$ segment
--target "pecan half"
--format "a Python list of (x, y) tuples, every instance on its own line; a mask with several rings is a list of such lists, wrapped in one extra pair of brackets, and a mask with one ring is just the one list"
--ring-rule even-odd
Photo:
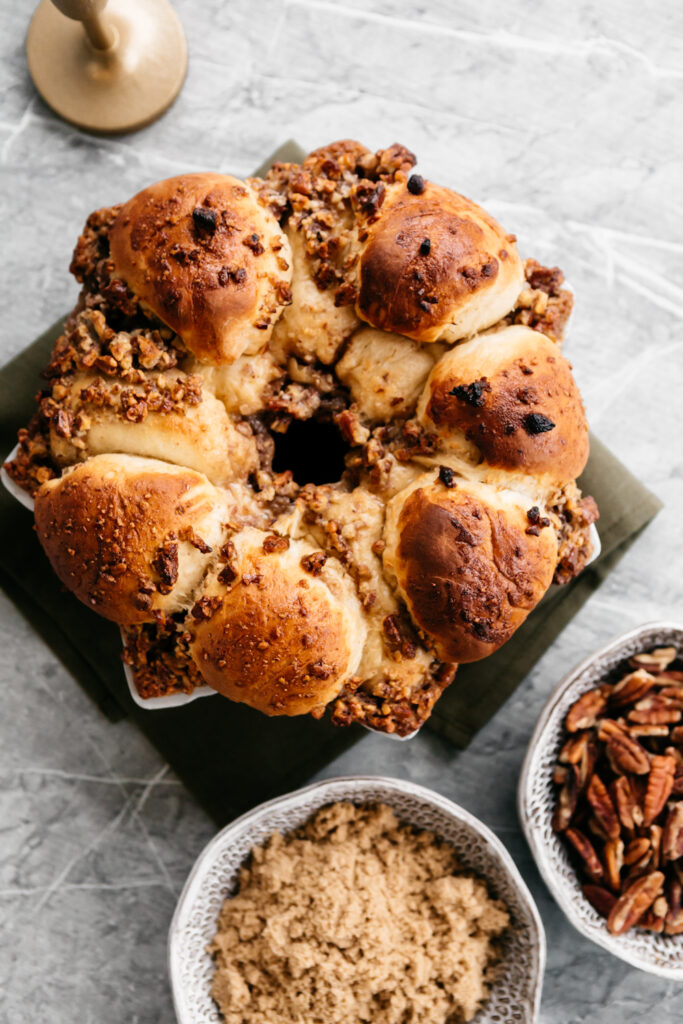
[(587, 884), (583, 886), (583, 892), (585, 896), (597, 912), (602, 916), (607, 918), (613, 907), (616, 902), (617, 897), (611, 892), (604, 887), (594, 884)]
[(586, 790), (586, 797), (593, 810), (595, 816), (610, 839), (617, 840), (620, 834), (620, 823), (611, 798), (604, 784), (598, 775), (594, 774), (591, 779)]
[(552, 824), (555, 831), (562, 832), (569, 826), (576, 807), (578, 797), (577, 774), (576, 766), (572, 766), (563, 785), (558, 794)]
[(676, 765), (674, 759), (665, 755), (653, 757), (651, 770), (649, 776), (644, 802), (644, 816), (643, 823), (647, 826), (651, 825), (664, 807), (672, 791)]
[(629, 659), (629, 664), (636, 668), (653, 668), (660, 671), (665, 670), (672, 661), (676, 658), (677, 654), (676, 647), (657, 648), (648, 653), (642, 653), (634, 656)]
[(627, 734), (615, 723), (602, 721), (599, 738), (607, 738), (607, 752), (610, 759), (619, 771), (637, 775), (646, 774), (650, 769), (650, 761), (644, 748), (633, 738)]
[(652, 675), (644, 669), (639, 669), (623, 677), (614, 687), (609, 698), (610, 707), (622, 707), (633, 703), (643, 697), (651, 691), (656, 681)]
[(589, 691), (581, 696), (570, 709), (567, 715), (565, 723), (568, 732), (572, 733), (593, 727), (596, 723), (597, 718), (604, 710), (607, 704), (607, 695), (601, 688)]
[(670, 881), (667, 891), (667, 900), (668, 908), (665, 920), (664, 930), (666, 934), (673, 935), (683, 933), (683, 909), (681, 903), (683, 890), (679, 878), (675, 878)]
[(634, 820), (633, 812), (636, 805), (636, 797), (632, 786), (627, 776), (619, 776), (614, 782), (611, 787), (611, 794), (613, 802), (616, 808), (619, 819), (623, 827), (627, 832), (631, 833), (635, 830), (636, 824)]
[(621, 887), (621, 880), (620, 873), (624, 863), (624, 843), (620, 838), (608, 840), (605, 845), (603, 853), (603, 858), (605, 875), (605, 879), (612, 890), (618, 893)]
[(588, 838), (579, 830), (574, 828), (568, 828), (565, 832), (566, 837), (577, 852), (583, 863), (583, 868), (592, 879), (597, 882), (602, 880), (604, 873), (602, 865), (592, 844)]
[(669, 808), (663, 832), (661, 853), (663, 860), (676, 860), (683, 856), (683, 802), (674, 804)]
[(641, 918), (663, 891), (664, 877), (663, 872), (653, 871), (632, 882), (622, 895), (618, 898), (607, 919), (608, 930), (615, 935), (622, 935), (639, 922)]

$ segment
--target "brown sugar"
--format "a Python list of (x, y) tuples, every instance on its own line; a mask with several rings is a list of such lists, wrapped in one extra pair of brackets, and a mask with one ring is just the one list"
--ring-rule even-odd
[(490, 898), (484, 882), (460, 870), (455, 849), (432, 834), (399, 822), (392, 809), (383, 804), (359, 807), (343, 802), (323, 808), (305, 825), (290, 835), (275, 834), (263, 845), (255, 848), (240, 875), (237, 894), (225, 901), (210, 950), (217, 964), (211, 992), (227, 1024), (402, 1024), (409, 1021), (431, 1024), (470, 1020), (487, 997), (497, 955), (495, 940), (510, 923), (504, 905)]

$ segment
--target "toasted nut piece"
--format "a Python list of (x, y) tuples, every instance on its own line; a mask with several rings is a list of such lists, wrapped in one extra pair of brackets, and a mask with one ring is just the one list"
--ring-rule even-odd
[(641, 724), (639, 725), (631, 725), (628, 729), (628, 734), (632, 737), (636, 739), (643, 737), (664, 737), (668, 736), (669, 732), (667, 725), (651, 724), (649, 725)]
[(665, 671), (657, 672), (656, 677), (658, 684), (670, 682), (679, 683), (683, 682), (683, 671), (673, 670), (667, 670)]
[(566, 837), (571, 843), (580, 857), (583, 863), (583, 868), (592, 880), (598, 882), (602, 880), (604, 872), (600, 861), (591, 842), (580, 830), (573, 828), (568, 828), (565, 832)]
[(655, 933), (660, 934), (664, 931), (665, 917), (665, 913), (660, 915), (655, 911), (654, 906), (660, 903), (663, 897), (659, 897), (656, 901), (652, 908), (645, 913), (638, 923), (638, 927)]
[(556, 764), (553, 770), (553, 783), (559, 786), (563, 785), (567, 780), (569, 774), (569, 770), (566, 765)]
[(640, 710), (634, 709), (628, 712), (628, 720), (634, 723), (653, 726), (673, 724), (679, 722), (683, 716), (681, 710), (673, 707), (664, 707), (660, 706), (647, 710)]
[(682, 893), (683, 892), (680, 880), (675, 878), (670, 881), (667, 891), (667, 895), (668, 911), (666, 915), (664, 929), (666, 934), (680, 934), (683, 930), (683, 910), (681, 905)]
[(655, 677), (645, 670), (641, 668), (623, 677), (619, 682), (615, 684), (609, 699), (610, 707), (625, 707), (640, 699), (652, 690), (656, 682)]
[(620, 823), (612, 800), (604, 784), (598, 775), (594, 774), (589, 782), (586, 792), (587, 799), (590, 804), (597, 819), (610, 839), (617, 839), (620, 834)]
[(587, 825), (589, 831), (604, 844), (608, 841), (609, 837), (603, 826), (595, 816), (596, 815), (592, 815), (588, 818)]
[(624, 863), (624, 845), (621, 838), (607, 840), (603, 852), (603, 858), (605, 873), (605, 879), (610, 887), (617, 893), (620, 891), (621, 885), (620, 873)]
[(603, 687), (589, 691), (581, 696), (574, 704), (568, 712), (565, 723), (568, 732), (573, 733), (582, 730), (592, 728), (596, 723), (597, 716), (603, 712), (607, 704), (607, 695)]
[(560, 752), (559, 761), (563, 763), (577, 766), (576, 781), (580, 793), (583, 789), (593, 772), (597, 756), (597, 746), (592, 740), (590, 731), (583, 731), (570, 738)]
[(623, 828), (628, 832), (633, 832), (636, 826), (633, 817), (633, 809), (636, 803), (636, 799), (634, 791), (629, 779), (625, 776), (619, 776), (612, 784), (610, 788), (612, 798), (616, 808), (618, 816)]
[(666, 861), (676, 860), (683, 856), (683, 802), (678, 802), (670, 805), (663, 832), (662, 841), (662, 858)]
[(603, 887), (598, 885), (588, 883), (583, 886), (583, 892), (586, 898), (600, 915), (606, 918), (609, 914), (616, 902), (616, 896)]
[(591, 734), (589, 730), (585, 730), (571, 735), (560, 752), (558, 759), (561, 763), (568, 764), (576, 764), (581, 760)]
[(664, 753), (669, 756), (673, 757), (676, 762), (677, 767), (683, 767), (683, 754), (678, 747), (670, 746), (665, 749)]
[(655, 900), (651, 909), (655, 915), (663, 917), (666, 915), (668, 908), (668, 904), (665, 896), (660, 896)]
[(664, 880), (663, 872), (653, 871), (642, 877), (635, 880), (617, 900), (609, 915), (607, 923), (608, 930), (615, 935), (623, 934), (636, 924), (662, 892)]
[[(645, 774), (650, 771), (650, 761), (646, 751), (637, 741), (623, 731), (615, 722), (611, 724), (615, 727), (610, 729), (607, 738), (607, 752), (610, 759), (617, 767), (617, 773), (622, 772), (638, 775)], [(606, 726), (607, 722), (602, 722), (601, 726)]]
[(678, 726), (671, 731), (671, 741), (677, 746), (683, 746), (683, 726)]
[(680, 706), (683, 702), (683, 685), (679, 684), (674, 685), (669, 685), (665, 686), (659, 690), (660, 696), (676, 702)]
[(665, 670), (668, 666), (677, 656), (677, 651), (675, 647), (669, 646), (670, 647), (657, 648), (648, 653), (642, 653), (634, 656), (629, 659), (629, 664), (635, 668), (653, 668), (660, 671)]
[(661, 855), (662, 827), (656, 824), (651, 825), (649, 830), (650, 836), (650, 841), (652, 852), (652, 866), (658, 869), (661, 865)]
[(568, 827), (575, 811), (578, 797), (577, 776), (577, 768), (573, 765), (564, 784), (559, 791), (552, 821), (552, 827), (557, 832), (562, 832)]
[(649, 838), (645, 837), (638, 837), (630, 842), (624, 854), (624, 863), (629, 866), (635, 865), (645, 857), (650, 855), (651, 851)]
[(665, 755), (653, 756), (644, 802), (644, 815), (643, 822), (645, 826), (651, 825), (661, 812), (670, 796), (673, 786), (676, 765), (674, 759)]
[(623, 735), (626, 730), (625, 724), (623, 719), (618, 719), (602, 718), (597, 726), (597, 735), (599, 740), (606, 743), (614, 736)]

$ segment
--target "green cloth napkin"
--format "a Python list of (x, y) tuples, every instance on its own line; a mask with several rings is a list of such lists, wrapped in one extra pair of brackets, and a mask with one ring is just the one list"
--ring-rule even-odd
[[(0, 548), (0, 585), (101, 710), (114, 722), (126, 716), (133, 719), (219, 826), (259, 802), (300, 784), (366, 733), (358, 727), (343, 729), (307, 717), (269, 719), (247, 707), (213, 696), (178, 708), (147, 712), (132, 701), (123, 673), (119, 630), (93, 613), (62, 588), (36, 539), (30, 513), (0, 487), (0, 514), (5, 542)], [(602, 546), (602, 556), (569, 586), (553, 589), (506, 646), (483, 662), (460, 668), (455, 681), (441, 698), (426, 726), (462, 747), (493, 716), (588, 597), (601, 583), (662, 505), (593, 437), (589, 464), (581, 480), (582, 491), (594, 495), (602, 513), (598, 525)], [(64, 321), (57, 322), (0, 371), (0, 457), (6, 457), (16, 443), (16, 430), (27, 423), (35, 408), (34, 396), (40, 385), (40, 376)], [(302, 150), (292, 141), (281, 147), (257, 173), (261, 173), (275, 160), (301, 160)]]

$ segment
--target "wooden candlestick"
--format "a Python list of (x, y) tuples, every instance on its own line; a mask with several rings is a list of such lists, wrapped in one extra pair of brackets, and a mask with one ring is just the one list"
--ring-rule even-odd
[(35, 85), (45, 102), (64, 119), (86, 130), (99, 133), (119, 133), (135, 130), (155, 120), (173, 103), (183, 83), (187, 66), (187, 48), (182, 26), (168, 0), (42, 0), (29, 26), (26, 46), (28, 66)]

